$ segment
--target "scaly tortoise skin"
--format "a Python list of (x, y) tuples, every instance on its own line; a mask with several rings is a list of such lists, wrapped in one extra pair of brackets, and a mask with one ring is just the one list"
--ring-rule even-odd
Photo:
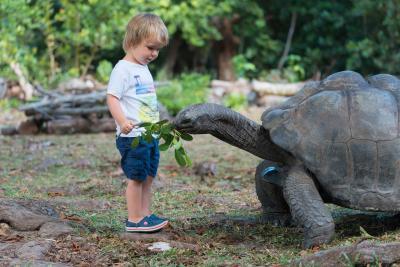
[(232, 145), (236, 146), (264, 159), (256, 168), (256, 192), (262, 204), (267, 220), (273, 224), (284, 225), (292, 221), (304, 228), (304, 248), (326, 243), (332, 240), (334, 233), (334, 223), (331, 215), (324, 203), (333, 203), (341, 206), (363, 210), (386, 211), (400, 211), (400, 159), (399, 116), (400, 80), (389, 74), (380, 74), (364, 79), (360, 74), (350, 71), (343, 71), (332, 75), (319, 82), (309, 82), (295, 95), (279, 106), (266, 110), (262, 116), (262, 126), (227, 108), (214, 104), (200, 104), (189, 107), (179, 113), (174, 122), (177, 129), (194, 134), (208, 133)]

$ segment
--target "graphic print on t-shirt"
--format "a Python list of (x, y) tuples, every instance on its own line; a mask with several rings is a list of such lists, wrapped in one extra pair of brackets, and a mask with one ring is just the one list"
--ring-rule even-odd
[(157, 104), (157, 100), (154, 96), (148, 95), (150, 96), (143, 96), (143, 98), (139, 110), (139, 114), (138, 114), (141, 121), (146, 122), (155, 122), (159, 121), (159, 113)]
[(154, 93), (155, 91), (154, 85), (153, 83), (149, 84), (144, 84), (141, 82), (140, 75), (135, 75), (134, 77), (136, 93), (137, 95), (142, 94)]
[(140, 75), (135, 75), (134, 78), (135, 87), (136, 95), (142, 95), (138, 97), (140, 98), (139, 104), (140, 103), (138, 110), (139, 112), (139, 117), (141, 121), (150, 122), (155, 122), (159, 120), (157, 101), (156, 97), (154, 97), (155, 89), (154, 83), (147, 84), (143, 84), (140, 78)]

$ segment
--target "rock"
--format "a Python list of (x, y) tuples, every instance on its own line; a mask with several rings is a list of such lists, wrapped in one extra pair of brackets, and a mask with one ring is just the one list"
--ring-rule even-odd
[(199, 245), (189, 243), (181, 242), (173, 240), (171, 240), (173, 237), (170, 233), (166, 232), (163, 232), (159, 233), (148, 234), (144, 233), (124, 233), (120, 235), (121, 238), (127, 240), (150, 242), (159, 241), (152, 244), (156, 244), (153, 249), (156, 250), (160, 249), (160, 247), (167, 248), (167, 244), (160, 244), (162, 243), (166, 243), (169, 245), (168, 246), (181, 249), (187, 249), (195, 251), (199, 251), (200, 249)]
[(31, 241), (26, 243), (21, 247), (17, 250), (15, 254), (21, 259), (42, 260), (50, 249), (53, 242), (54, 241), (46, 240), (42, 240), (38, 241)]
[(201, 181), (204, 181), (204, 177), (211, 177), (216, 175), (217, 169), (216, 163), (212, 161), (204, 161), (197, 164), (193, 167), (194, 171), (195, 174), (201, 177)]
[(0, 223), (0, 237), (2, 237), (9, 236), (11, 233), (10, 226), (8, 224), (4, 223)]
[(39, 235), (44, 238), (51, 238), (55, 239), (61, 235), (66, 234), (73, 232), (73, 228), (67, 224), (66, 223), (58, 222), (49, 222), (42, 225), (39, 231)]
[(0, 199), (0, 221), (6, 222), (13, 228), (17, 230), (27, 231), (31, 230), (35, 230), (39, 229), (41, 225), (45, 223), (53, 220), (53, 218), (35, 213), (20, 205), (14, 202)]
[(23, 260), (16, 258), (11, 258), (13, 259), (4, 260), (6, 259), (0, 260), (0, 266), (26, 266), (45, 267), (50, 267), (48, 266), (55, 267), (68, 267), (72, 266), (72, 265), (61, 263), (51, 262), (39, 260)]
[(148, 248), (149, 250), (154, 251), (160, 252), (165, 251), (172, 249), (172, 248), (169, 243), (165, 242), (154, 242), (156, 243), (152, 243)]

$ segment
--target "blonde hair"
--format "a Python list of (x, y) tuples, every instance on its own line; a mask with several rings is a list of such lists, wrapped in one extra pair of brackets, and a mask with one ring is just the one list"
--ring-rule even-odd
[(148, 38), (155, 38), (158, 42), (164, 46), (168, 44), (169, 35), (168, 37), (168, 31), (164, 23), (159, 16), (153, 14), (147, 13), (143, 13), (135, 16), (130, 20), (126, 27), (125, 36), (123, 42), (123, 48), (126, 53), (130, 48), (134, 47), (139, 44), (144, 40)]

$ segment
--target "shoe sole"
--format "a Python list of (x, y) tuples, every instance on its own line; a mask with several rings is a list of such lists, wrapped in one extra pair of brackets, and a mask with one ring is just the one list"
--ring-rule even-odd
[(165, 221), (155, 226), (151, 227), (126, 227), (126, 232), (135, 233), (149, 233), (156, 232), (160, 230), (168, 224), (168, 221)]

